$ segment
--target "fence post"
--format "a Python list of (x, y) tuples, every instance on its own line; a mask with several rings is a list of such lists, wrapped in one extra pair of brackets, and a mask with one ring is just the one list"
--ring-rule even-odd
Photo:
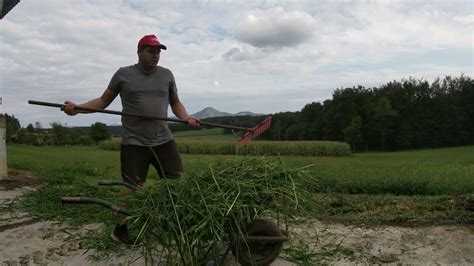
[(6, 146), (6, 120), (4, 114), (0, 114), (0, 180), (8, 176), (7, 167)]

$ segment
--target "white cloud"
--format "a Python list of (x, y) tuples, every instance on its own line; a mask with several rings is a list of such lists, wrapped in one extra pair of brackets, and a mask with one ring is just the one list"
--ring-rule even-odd
[(452, 19), (455, 21), (462, 24), (474, 24), (474, 14), (470, 14), (472, 15), (458, 16), (456, 16)]
[(236, 39), (257, 47), (270, 47), (274, 48), (295, 46), (309, 40), (313, 35), (316, 28), (316, 20), (310, 15), (304, 12), (298, 11), (285, 11), (282, 7), (278, 6), (267, 10), (255, 10), (246, 15), (244, 20), (235, 30), (235, 35)]

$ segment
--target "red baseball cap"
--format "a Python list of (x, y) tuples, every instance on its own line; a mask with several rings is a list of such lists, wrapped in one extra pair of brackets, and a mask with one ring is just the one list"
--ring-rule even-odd
[(145, 46), (159, 46), (161, 49), (166, 50), (167, 48), (165, 45), (161, 44), (155, 35), (146, 35), (140, 39), (138, 43), (138, 48)]

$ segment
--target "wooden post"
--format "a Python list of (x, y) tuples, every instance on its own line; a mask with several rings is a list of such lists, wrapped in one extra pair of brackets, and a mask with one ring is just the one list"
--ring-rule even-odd
[(6, 120), (4, 115), (0, 113), (0, 180), (7, 177), (8, 174), (7, 169), (6, 145)]

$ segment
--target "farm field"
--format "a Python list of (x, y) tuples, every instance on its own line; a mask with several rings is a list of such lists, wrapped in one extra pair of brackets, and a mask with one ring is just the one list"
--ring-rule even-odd
[[(313, 157), (285, 156), (271, 157), (293, 168), (305, 168), (310, 175), (318, 179), (317, 184), (311, 185), (312, 201), (301, 203), (305, 208), (302, 219), (295, 223), (307, 228), (308, 224), (316, 228), (305, 233), (298, 231), (298, 226), (292, 232), (303, 240), (306, 234), (307, 242), (292, 242), (282, 255), (287, 260), (299, 264), (312, 264), (320, 262), (357, 261), (363, 263), (416, 262), (397, 252), (385, 252), (374, 257), (358, 250), (361, 246), (354, 246), (358, 235), (346, 230), (350, 227), (361, 232), (372, 232), (374, 237), (385, 232), (397, 232), (423, 238), (415, 229), (436, 231), (442, 236), (446, 232), (452, 232), (462, 237), (473, 233), (474, 214), (465, 207), (472, 203), (474, 191), (474, 146), (441, 149), (384, 153), (358, 153), (343, 157)], [(119, 179), (119, 152), (103, 150), (96, 146), (86, 147), (72, 146), (66, 147), (7, 145), (7, 156), (10, 168), (29, 171), (36, 174), (45, 185), (31, 193), (27, 193), (18, 208), (28, 212), (42, 220), (66, 221), (76, 226), (80, 226), (105, 221), (107, 229), (113, 225), (114, 215), (97, 207), (85, 207), (64, 208), (56, 201), (59, 196), (74, 193), (81, 195), (98, 196), (115, 201), (117, 189), (98, 189), (95, 182), (100, 179)], [(199, 171), (219, 161), (235, 158), (237, 155), (194, 155), (182, 154), (185, 172)], [(96, 234), (88, 237), (88, 247), (96, 250), (103, 256), (108, 252), (117, 251), (113, 243), (108, 242), (108, 234)], [(346, 234), (346, 242), (337, 239), (329, 243), (322, 239), (315, 244), (307, 239), (322, 237), (327, 234), (331, 236)], [(158, 177), (154, 170), (149, 170), (150, 184)], [(460, 256), (468, 260), (473, 257)]]
[[(454, 195), (474, 193), (474, 146), (416, 151), (384, 153), (360, 153), (347, 157), (314, 157), (282, 156), (274, 157), (293, 167), (305, 167), (319, 180), (317, 192), (329, 192), (351, 194), (384, 194), (388, 193), (400, 195)], [(29, 170), (37, 173), (44, 178), (74, 175), (92, 183), (100, 176), (105, 179), (120, 179), (119, 152), (103, 150), (95, 146), (85, 147), (77, 146), (61, 147), (45, 146), (41, 147), (33, 146), (9, 145), (7, 151), (9, 167), (22, 170)], [(235, 155), (194, 155), (182, 154), (185, 171), (197, 171), (213, 163), (235, 157)], [(158, 177), (155, 171), (149, 170), (149, 176), (153, 179)]]

